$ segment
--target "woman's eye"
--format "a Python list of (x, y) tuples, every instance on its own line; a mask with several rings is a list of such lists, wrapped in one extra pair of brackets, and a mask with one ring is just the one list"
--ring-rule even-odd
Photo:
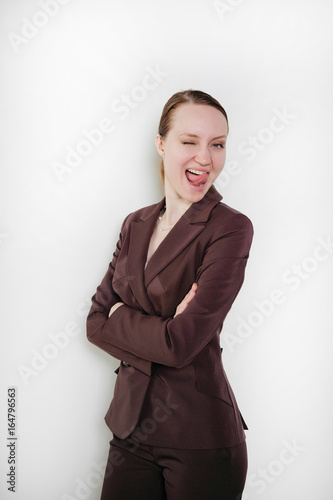
[(182, 143), (185, 145), (195, 145), (193, 144), (195, 143), (186, 141)]
[(221, 143), (215, 143), (217, 144), (213, 144), (213, 147), (218, 149), (223, 148), (224, 148), (224, 145)]

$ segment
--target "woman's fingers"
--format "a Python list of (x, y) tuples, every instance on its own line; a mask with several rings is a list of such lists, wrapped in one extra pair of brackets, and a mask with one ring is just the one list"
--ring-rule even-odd
[(191, 302), (190, 301), (194, 296), (197, 288), (197, 284), (195, 283), (194, 282), (191, 288), (180, 304), (187, 303)]
[(173, 316), (175, 317), (179, 314), (183, 312), (186, 308), (190, 302), (194, 297), (198, 286), (198, 285), (195, 283), (194, 282), (190, 290), (178, 306), (177, 306), (175, 315)]
[(111, 307), (111, 308), (109, 312), (109, 318), (113, 313), (113, 311), (114, 313), (117, 308), (125, 304), (121, 303), (123, 302), (119, 302), (115, 304)]

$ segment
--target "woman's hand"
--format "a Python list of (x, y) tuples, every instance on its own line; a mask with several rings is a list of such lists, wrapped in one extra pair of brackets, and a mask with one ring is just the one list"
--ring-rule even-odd
[[(175, 315), (173, 316), (175, 317), (179, 314), (181, 314), (186, 308), (195, 295), (198, 285), (194, 282), (190, 290), (178, 306), (177, 306)], [(125, 304), (121, 303), (123, 302), (118, 302), (112, 306), (109, 313), (109, 317), (115, 312), (117, 308)]]
[(190, 302), (194, 297), (198, 287), (199, 286), (195, 283), (194, 282), (189, 292), (188, 293), (177, 307), (176, 310), (176, 312), (174, 316), (175, 317), (179, 314), (181, 314), (186, 308)]
[(117, 308), (125, 304), (121, 303), (123, 302), (119, 302), (115, 304), (111, 307), (109, 314), (109, 318)]

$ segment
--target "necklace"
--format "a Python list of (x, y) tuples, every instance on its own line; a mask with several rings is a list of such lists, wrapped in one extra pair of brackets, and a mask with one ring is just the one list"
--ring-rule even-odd
[[(172, 226), (164, 228), (162, 227), (158, 227), (159, 231), (166, 231), (171, 230), (174, 226), (175, 224), (172, 225)], [(158, 219), (161, 222), (163, 216), (166, 210), (166, 209), (165, 205), (164, 207), (161, 214), (160, 215)]]

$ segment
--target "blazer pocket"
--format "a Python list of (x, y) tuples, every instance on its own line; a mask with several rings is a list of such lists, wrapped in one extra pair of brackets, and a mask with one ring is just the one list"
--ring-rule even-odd
[(209, 353), (209, 356), (205, 355), (207, 347), (197, 358), (194, 364), (196, 377), (197, 389), (200, 392), (208, 396), (222, 400), (233, 408), (233, 404), (229, 390), (229, 383), (226, 377), (223, 367), (220, 353), (214, 354), (214, 359), (212, 359), (212, 352)]

